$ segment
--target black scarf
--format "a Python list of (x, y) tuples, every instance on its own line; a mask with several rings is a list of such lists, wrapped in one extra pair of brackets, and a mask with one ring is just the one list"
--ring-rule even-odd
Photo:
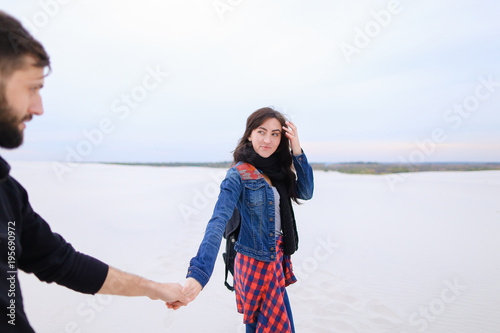
[(270, 178), (273, 184), (276, 188), (280, 196), (280, 208), (281, 222), (283, 234), (284, 254), (287, 255), (292, 255), (298, 248), (298, 236), (295, 218), (290, 197), (286, 187), (287, 174), (280, 168), (280, 157), (276, 152), (267, 158), (262, 157), (256, 153), (251, 144), (249, 144), (245, 150), (245, 160), (242, 162), (247, 162), (251, 164), (261, 171)]

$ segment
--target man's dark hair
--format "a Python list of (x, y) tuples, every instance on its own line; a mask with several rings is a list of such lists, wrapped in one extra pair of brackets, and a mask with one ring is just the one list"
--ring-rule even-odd
[[(0, 10), (0, 136), (0, 146), (6, 148), (16, 148), (23, 142), (23, 133), (17, 127), (13, 117), (10, 113), (10, 108), (6, 94), (6, 88), (8, 80), (16, 71), (25, 68), (29, 64), (41, 68), (48, 67), (50, 72), (50, 60), (48, 55), (40, 42), (35, 39), (22, 25), (19, 21), (6, 13)], [(34, 58), (34, 62), (30, 61), (28, 57)]]
[(48, 67), (50, 71), (50, 59), (42, 44), (31, 35), (22, 25), (18, 20), (6, 13), (0, 10), (0, 84), (16, 71), (22, 68), (26, 65), (26, 56), (32, 56), (35, 60), (35, 66), (43, 68)]

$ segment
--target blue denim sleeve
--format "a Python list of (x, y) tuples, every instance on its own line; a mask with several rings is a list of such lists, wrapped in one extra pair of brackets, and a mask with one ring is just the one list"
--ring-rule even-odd
[(231, 168), (227, 173), (226, 177), (222, 182), (220, 188), (220, 193), (212, 216), (207, 225), (204, 237), (201, 243), (196, 256), (191, 259), (189, 268), (186, 278), (191, 277), (195, 279), (204, 287), (208, 282), (212, 273), (218, 253), (227, 221), (230, 219), (242, 192), (242, 182), (239, 173), (235, 168)]
[(314, 189), (314, 185), (313, 172), (312, 168), (308, 162), (307, 158), (303, 151), (301, 155), (295, 156), (292, 153), (293, 159), (293, 163), (297, 174), (296, 191), (297, 195), (299, 199), (308, 200), (312, 198)]

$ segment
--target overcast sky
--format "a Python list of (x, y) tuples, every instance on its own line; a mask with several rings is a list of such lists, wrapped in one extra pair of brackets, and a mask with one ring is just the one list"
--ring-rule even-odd
[(11, 160), (164, 162), (183, 161), (228, 161), (243, 131), (248, 114), (261, 107), (273, 106), (287, 114), (297, 124), (303, 148), (312, 162), (376, 161), (381, 162), (500, 161), (500, 3), (489, 0), (464, 1), (368, 0), (331, 1), (209, 0), (144, 0), (138, 1), (56, 0), (30, 1), (2, 1), (1, 8), (20, 19), (45, 46), (51, 57), (53, 69), (42, 92), (46, 112), (27, 125), (24, 145), (16, 151), (0, 151), (3, 156)]

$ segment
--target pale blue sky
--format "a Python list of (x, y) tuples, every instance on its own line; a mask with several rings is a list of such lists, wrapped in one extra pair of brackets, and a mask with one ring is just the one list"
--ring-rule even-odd
[[(249, 114), (260, 107), (272, 105), (288, 114), (297, 125), (303, 146), (311, 161), (321, 162), (368, 161), (390, 162), (481, 161), (500, 161), (500, 3), (489, 1), (356, 1), (170, 0), (124, 1), (68, 0), (18, 1), (2, 4), (2, 9), (21, 19), (44, 44), (52, 59), (53, 73), (47, 78), (43, 94), (46, 114), (28, 124), (25, 143), (18, 151), (0, 153), (10, 160), (101, 161), (153, 162), (229, 160)], [(88, 139), (83, 133), (100, 127), (108, 132)], [(372, 37), (360, 37), (359, 31), (367, 31)], [(155, 81), (149, 72), (160, 72)], [(129, 102), (122, 98), (132, 94)], [(344, 53), (355, 48), (357, 53)]]

